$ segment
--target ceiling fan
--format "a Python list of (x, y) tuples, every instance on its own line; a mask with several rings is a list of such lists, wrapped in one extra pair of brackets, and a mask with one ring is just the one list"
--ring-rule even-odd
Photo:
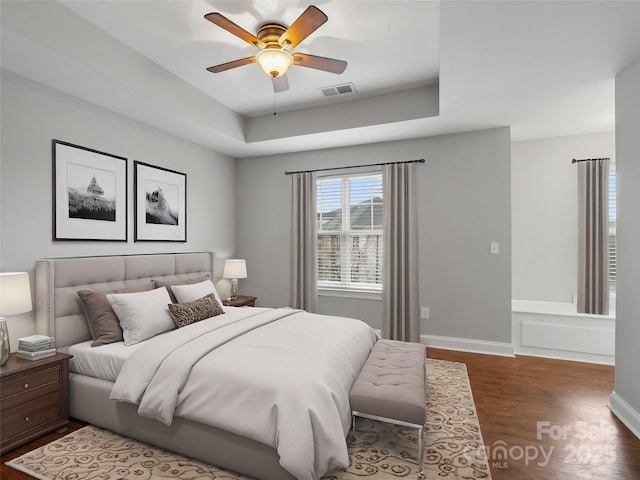
[(347, 62), (340, 60), (296, 52), (292, 54), (287, 51), (294, 48), (307, 37), (328, 20), (327, 16), (315, 6), (309, 6), (288, 28), (279, 23), (270, 22), (260, 27), (255, 36), (231, 21), (219, 13), (213, 12), (205, 15), (205, 19), (224, 29), (248, 43), (261, 49), (255, 56), (248, 57), (206, 68), (213, 73), (219, 73), (230, 69), (257, 62), (272, 79), (274, 92), (281, 92), (289, 89), (286, 73), (289, 66), (296, 65), (339, 74), (343, 73), (347, 66)]

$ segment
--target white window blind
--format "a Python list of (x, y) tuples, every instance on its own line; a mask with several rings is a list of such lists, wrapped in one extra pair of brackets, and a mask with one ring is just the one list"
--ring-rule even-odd
[(616, 250), (616, 216), (617, 212), (616, 205), (617, 198), (616, 183), (616, 173), (615, 164), (610, 164), (609, 181), (608, 185), (609, 201), (609, 233), (608, 238), (609, 260), (609, 273), (610, 289), (615, 290), (616, 282), (617, 265)]
[(318, 249), (318, 286), (349, 289), (382, 289), (383, 230), (382, 219), (383, 194), (381, 173), (372, 174), (348, 175), (318, 178), (317, 183)]

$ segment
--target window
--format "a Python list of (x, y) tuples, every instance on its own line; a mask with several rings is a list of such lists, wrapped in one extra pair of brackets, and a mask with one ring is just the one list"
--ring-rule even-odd
[(615, 290), (616, 286), (617, 260), (616, 255), (616, 215), (617, 211), (616, 206), (617, 195), (616, 186), (616, 173), (615, 164), (610, 164), (609, 181), (608, 185), (609, 207), (609, 232), (608, 239), (609, 261), (609, 274), (610, 290)]
[(382, 283), (383, 232), (382, 219), (383, 194), (381, 173), (318, 178), (317, 183), (318, 287), (349, 289), (382, 289)]

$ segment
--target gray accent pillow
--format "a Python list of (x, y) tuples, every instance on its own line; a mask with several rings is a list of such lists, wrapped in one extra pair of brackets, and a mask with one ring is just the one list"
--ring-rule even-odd
[(192, 278), (185, 280), (178, 280), (168, 281), (160, 279), (152, 279), (156, 289), (157, 288), (166, 287), (169, 293), (172, 303), (178, 303), (177, 299), (172, 291), (171, 286), (178, 285), (184, 285), (198, 283), (202, 282), (210, 278), (208, 274), (206, 274), (199, 277)]
[(212, 293), (196, 300), (182, 303), (170, 304), (168, 306), (169, 312), (178, 328), (186, 326), (199, 321), (219, 315), (224, 314), (224, 311), (216, 299), (214, 294)]
[(148, 291), (154, 287), (150, 282), (147, 284), (105, 291), (80, 290), (77, 293), (81, 301), (83, 308), (93, 340), (91, 347), (104, 345), (120, 341), (123, 341), (123, 333), (116, 315), (107, 297), (108, 294), (115, 293), (132, 293)]

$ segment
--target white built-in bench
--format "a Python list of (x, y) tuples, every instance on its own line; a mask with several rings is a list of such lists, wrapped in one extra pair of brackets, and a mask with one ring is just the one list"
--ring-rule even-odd
[(425, 384), (426, 362), (425, 345), (414, 343), (382, 339), (376, 342), (357, 379), (350, 393), (350, 402), (353, 418), (353, 426), (355, 430), (355, 417), (358, 416), (419, 429), (419, 474), (423, 476), (424, 430), (426, 419)]

